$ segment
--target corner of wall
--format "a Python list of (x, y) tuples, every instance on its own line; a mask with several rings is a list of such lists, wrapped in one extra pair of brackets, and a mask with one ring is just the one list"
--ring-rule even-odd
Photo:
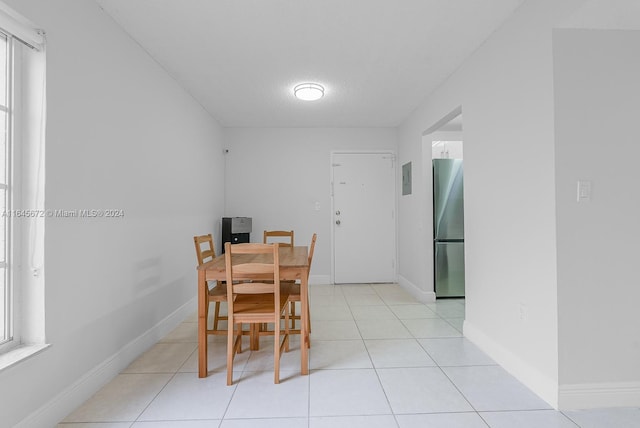
[(544, 374), (521, 358), (497, 342), (470, 321), (464, 320), (463, 329), (464, 336), (472, 342), (493, 359), (508, 372), (530, 389), (542, 399), (558, 410), (558, 385), (557, 381)]
[(404, 277), (399, 275), (398, 281), (399, 285), (409, 293), (415, 298), (422, 303), (430, 303), (435, 302), (436, 298), (435, 292), (431, 291), (427, 291), (423, 290)]

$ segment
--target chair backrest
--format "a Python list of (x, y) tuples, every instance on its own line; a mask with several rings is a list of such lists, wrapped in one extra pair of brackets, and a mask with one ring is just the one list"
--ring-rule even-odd
[(229, 311), (233, 312), (233, 301), (235, 296), (239, 294), (274, 294), (274, 301), (278, 302), (280, 298), (280, 288), (278, 243), (272, 244), (244, 243), (231, 245), (228, 241), (225, 245), (225, 263)]
[(263, 242), (264, 244), (277, 242), (282, 246), (294, 246), (294, 231), (284, 231), (278, 230), (270, 231), (264, 230)]
[(308, 277), (310, 272), (311, 268), (312, 261), (314, 253), (315, 246), (317, 238), (317, 234), (315, 232), (312, 237), (311, 243), (309, 248), (308, 259), (308, 266), (309, 264), (308, 273)]
[(211, 233), (206, 235), (194, 236), (194, 242), (197, 256), (198, 266), (202, 265), (202, 264), (212, 260), (216, 256), (213, 241)]

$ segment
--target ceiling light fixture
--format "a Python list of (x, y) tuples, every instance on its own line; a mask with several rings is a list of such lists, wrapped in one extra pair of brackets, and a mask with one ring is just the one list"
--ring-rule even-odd
[(301, 100), (308, 101), (314, 101), (319, 99), (323, 97), (324, 93), (324, 88), (322, 85), (315, 83), (302, 83), (294, 87), (294, 93), (295, 97)]

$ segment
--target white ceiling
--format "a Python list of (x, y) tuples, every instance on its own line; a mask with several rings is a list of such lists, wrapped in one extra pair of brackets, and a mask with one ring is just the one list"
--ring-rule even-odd
[[(397, 126), (514, 12), (522, 0), (136, 0), (96, 0), (101, 7), (152, 56), (225, 127), (376, 127)], [(325, 98), (314, 102), (297, 101), (292, 94), (293, 85), (306, 81), (318, 82), (326, 87)]]

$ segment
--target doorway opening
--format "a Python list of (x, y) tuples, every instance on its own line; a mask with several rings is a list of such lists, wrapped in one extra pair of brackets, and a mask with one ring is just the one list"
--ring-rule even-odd
[(423, 165), (425, 189), (424, 204), (424, 217), (427, 231), (424, 238), (428, 240), (427, 269), (427, 279), (431, 282), (434, 299), (457, 298), (465, 298), (464, 213), (463, 143), (462, 110), (458, 109), (448, 115), (423, 134)]

